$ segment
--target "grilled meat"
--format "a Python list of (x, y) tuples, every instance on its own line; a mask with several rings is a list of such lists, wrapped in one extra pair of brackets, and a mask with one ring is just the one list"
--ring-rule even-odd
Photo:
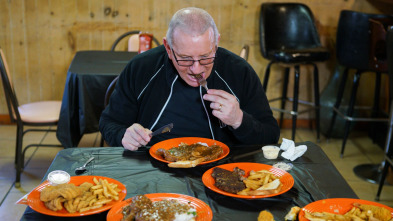
[(214, 185), (218, 188), (224, 191), (235, 194), (246, 188), (246, 186), (242, 180), (244, 179), (245, 172), (242, 170), (236, 167), (233, 171), (231, 171), (217, 167), (215, 167), (212, 172), (212, 176), (215, 180), (215, 184)]
[(156, 151), (157, 155), (161, 156), (165, 159), (171, 162), (184, 161), (192, 161), (203, 157), (205, 159), (202, 161), (207, 161), (216, 159), (223, 153), (223, 149), (219, 146), (217, 145), (207, 146), (197, 143), (189, 145), (185, 144), (181, 145), (178, 147), (174, 147), (167, 150), (161, 148)]

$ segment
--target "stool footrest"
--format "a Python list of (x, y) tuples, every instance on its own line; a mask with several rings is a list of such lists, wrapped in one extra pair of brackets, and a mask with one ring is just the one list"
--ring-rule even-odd
[(373, 118), (357, 117), (353, 117), (347, 116), (339, 110), (337, 108), (333, 107), (333, 110), (341, 117), (347, 121), (360, 122), (388, 122), (389, 120), (389, 118)]

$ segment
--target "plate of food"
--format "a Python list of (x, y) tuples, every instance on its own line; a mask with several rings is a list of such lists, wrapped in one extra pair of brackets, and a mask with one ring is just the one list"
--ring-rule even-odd
[(107, 221), (134, 220), (133, 217), (137, 216), (142, 213), (145, 218), (156, 215), (156, 219), (161, 220), (161, 217), (157, 217), (160, 212), (163, 204), (168, 208), (170, 212), (165, 212), (165, 215), (172, 219), (188, 221), (188, 220), (203, 221), (211, 221), (213, 217), (213, 213), (210, 207), (206, 203), (199, 199), (186, 195), (174, 193), (150, 193), (152, 194), (138, 195), (118, 203), (111, 208), (107, 215)]
[(178, 138), (170, 139), (157, 143), (150, 148), (149, 152), (152, 157), (160, 161), (167, 163), (169, 167), (184, 168), (188, 168), (203, 164), (207, 164), (222, 159), (228, 155), (230, 150), (228, 146), (221, 142), (214, 140), (206, 138), (192, 137), (182, 137)]
[(208, 170), (202, 175), (202, 180), (205, 186), (213, 191), (227, 196), (239, 198), (250, 199), (265, 198), (283, 194), (292, 188), (294, 184), (294, 179), (289, 173), (281, 169), (269, 165), (256, 163), (248, 163), (234, 163), (219, 165)]
[(371, 220), (366, 218), (371, 216), (381, 221), (388, 221), (393, 219), (393, 209), (385, 205), (371, 201), (364, 200), (360, 199), (342, 198), (332, 198), (328, 199), (325, 199), (313, 202), (307, 205), (300, 211), (299, 216), (299, 221), (306, 221), (310, 220), (317, 219), (321, 221), (326, 220)]
[(127, 192), (125, 186), (119, 181), (107, 177), (97, 176), (71, 176), (69, 183), (52, 186), (47, 180), (34, 189), (27, 197), (27, 204), (34, 210), (40, 213), (53, 216), (66, 217), (73, 217), (84, 216), (99, 213), (110, 209), (115, 203), (122, 201), (125, 197)]

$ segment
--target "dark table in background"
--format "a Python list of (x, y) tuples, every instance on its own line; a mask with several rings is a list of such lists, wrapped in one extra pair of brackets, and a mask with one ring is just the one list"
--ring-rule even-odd
[(84, 134), (98, 132), (99, 119), (104, 107), (104, 99), (107, 88), (114, 78), (119, 75), (126, 65), (137, 53), (133, 52), (103, 51), (78, 51), (73, 59), (68, 71), (62, 102), (61, 110), (57, 130), (57, 138), (65, 148), (76, 147)]
[[(71, 148), (60, 151), (52, 163), (45, 176), (51, 171), (61, 169), (75, 176), (74, 169), (84, 163), (89, 157), (94, 156), (95, 160), (90, 163), (87, 172), (83, 175), (93, 175), (109, 177), (122, 182), (127, 188), (126, 200), (138, 194), (157, 193), (177, 193), (192, 196), (206, 202), (211, 208), (213, 212), (213, 220), (221, 221), (232, 220), (256, 220), (260, 211), (266, 209), (272, 212), (276, 220), (284, 220), (284, 216), (288, 213), (291, 207), (296, 206), (302, 207), (314, 201), (329, 198), (358, 198), (350, 187), (319, 146), (310, 142), (300, 143), (308, 146), (307, 152), (300, 158), (293, 162), (294, 168), (288, 172), (293, 176), (295, 182), (293, 188), (284, 194), (269, 198), (249, 200), (229, 197), (214, 192), (204, 186), (201, 179), (204, 172), (212, 167), (222, 164), (237, 162), (254, 162), (272, 165), (276, 162), (282, 161), (289, 162), (280, 157), (276, 160), (268, 160), (264, 158), (259, 146), (244, 146), (230, 147), (230, 154), (226, 158), (214, 163), (185, 169), (179, 168), (169, 168), (166, 163), (158, 161), (150, 156), (147, 152), (140, 154), (126, 155), (123, 148), (118, 147), (96, 148)], [(21, 220), (106, 220), (107, 212), (84, 217), (66, 218), (47, 216), (34, 211), (28, 207)]]

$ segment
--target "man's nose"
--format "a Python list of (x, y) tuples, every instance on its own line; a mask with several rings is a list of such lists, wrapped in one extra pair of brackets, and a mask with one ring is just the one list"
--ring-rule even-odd
[(203, 65), (200, 64), (199, 61), (194, 61), (194, 62), (192, 66), (190, 66), (190, 70), (194, 73), (201, 73), (203, 70)]

